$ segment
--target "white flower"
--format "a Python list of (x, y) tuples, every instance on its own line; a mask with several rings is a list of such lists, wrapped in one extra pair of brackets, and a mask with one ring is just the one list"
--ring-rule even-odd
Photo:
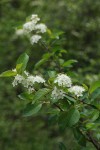
[(41, 83), (45, 83), (45, 80), (41, 77), (36, 75), (34, 78), (34, 82)]
[(27, 88), (31, 86), (31, 88), (34, 84), (34, 76), (31, 75), (29, 76), (24, 80), (22, 84), (23, 84), (23, 86)]
[(16, 68), (11, 70), (14, 72), (17, 72)]
[(33, 35), (30, 39), (31, 44), (33, 45), (33, 44), (38, 42), (41, 38), (41, 36), (39, 35)]
[(33, 87), (29, 87), (28, 90), (29, 94), (30, 93), (34, 92), (34, 88)]
[(19, 36), (23, 35), (24, 33), (23, 29), (17, 29), (16, 31), (16, 35)]
[(68, 91), (78, 97), (83, 96), (83, 92), (86, 90), (81, 86), (75, 85), (76, 86), (72, 86), (71, 89), (70, 87)]
[(45, 24), (41, 23), (42, 24), (37, 24), (35, 27), (36, 30), (39, 30), (39, 32), (44, 33), (46, 32), (47, 28)]
[(40, 19), (37, 14), (32, 14), (31, 19), (35, 24), (40, 20)]
[(35, 28), (35, 23), (32, 21), (30, 21), (26, 23), (23, 25), (23, 31), (26, 33), (28, 33), (34, 30)]
[(24, 79), (22, 83), (24, 87), (29, 88), (29, 87), (33, 87), (36, 82), (39, 83), (45, 83), (45, 81), (42, 77), (38, 76), (33, 76), (31, 75), (29, 76), (25, 79)]
[(59, 74), (55, 80), (54, 79), (54, 83), (58, 83), (58, 86), (67, 87), (71, 87), (72, 83), (71, 78), (68, 76), (64, 74)]
[(18, 74), (15, 76), (15, 77), (14, 81), (12, 83), (13, 87), (17, 85), (19, 84), (17, 83), (22, 83), (24, 79), (24, 77)]
[(51, 95), (51, 99), (63, 99), (65, 96), (65, 92), (63, 90), (59, 89), (56, 88), (58, 87), (54, 87), (54, 88)]

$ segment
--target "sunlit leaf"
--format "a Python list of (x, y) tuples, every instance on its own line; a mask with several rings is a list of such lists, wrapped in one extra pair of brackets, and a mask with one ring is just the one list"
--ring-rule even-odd
[(6, 71), (1, 74), (0, 73), (0, 77), (12, 77), (16, 75), (18, 73), (16, 72), (11, 70), (7, 70), (9, 71)]
[(77, 60), (67, 60), (69, 61), (65, 61), (63, 64), (63, 67), (70, 67), (72, 64), (77, 62)]

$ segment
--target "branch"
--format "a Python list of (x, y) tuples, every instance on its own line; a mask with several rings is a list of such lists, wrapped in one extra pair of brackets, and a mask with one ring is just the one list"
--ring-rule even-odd
[[(85, 102), (84, 101), (84, 100), (79, 99), (80, 102), (86, 105), (96, 109), (100, 111), (100, 109), (95, 106), (91, 104), (89, 104)], [(66, 95), (75, 99), (76, 101), (77, 99), (76, 98), (70, 95), (66, 94)]]
[[(88, 132), (86, 133), (87, 137), (86, 139), (93, 144), (96, 149), (99, 150), (100, 150), (100, 145), (97, 140), (94, 139), (91, 133), (92, 132)], [(53, 105), (56, 106), (62, 113), (64, 111), (59, 105), (55, 104)], [(86, 102), (86, 104), (87, 104), (87, 103)], [(90, 106), (91, 106), (91, 105), (90, 104)]]
[(53, 105), (56, 106), (59, 110), (63, 112), (63, 110), (59, 105), (55, 104)]
[(50, 52), (49, 49), (49, 48), (41, 39), (40, 43), (41, 41), (41, 45), (43, 45), (43, 46), (46, 50), (46, 51)]
[(97, 150), (100, 150), (100, 143), (99, 145), (98, 141), (95, 140), (92, 136), (90, 132), (87, 132), (88, 140), (88, 141), (92, 143)]

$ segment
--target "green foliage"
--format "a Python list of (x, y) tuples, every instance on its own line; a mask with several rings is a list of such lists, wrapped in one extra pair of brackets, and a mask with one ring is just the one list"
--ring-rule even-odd
[(79, 120), (80, 119), (80, 115), (79, 111), (75, 108), (72, 108), (70, 109), (66, 112), (62, 112), (59, 118), (59, 125), (63, 128), (65, 129), (67, 127), (71, 127), (76, 124)]
[(89, 93), (93, 93), (96, 89), (100, 87), (100, 81), (96, 81), (96, 82), (92, 84), (89, 91), (91, 92)]
[(33, 103), (36, 101), (38, 101), (44, 98), (44, 96), (46, 96), (50, 91), (50, 89), (44, 88), (43, 89), (39, 89), (35, 94), (34, 96)]
[(78, 143), (84, 147), (86, 147), (86, 139), (84, 135), (82, 134), (78, 128), (77, 128), (73, 129), (73, 131), (74, 135), (78, 142)]
[(45, 54), (44, 54), (41, 60), (35, 64), (35, 69), (40, 68), (38, 67), (42, 67), (40, 66), (47, 62), (49, 58), (54, 54), (50, 53), (47, 53)]
[(63, 67), (70, 67), (71, 65), (72, 64), (78, 62), (75, 60), (67, 60), (69, 61), (65, 61), (63, 65)]
[(27, 104), (26, 108), (24, 110), (23, 115), (26, 116), (30, 116), (35, 114), (38, 113), (39, 109), (40, 110), (42, 106), (42, 104), (34, 103), (33, 105), (29, 103), (30, 104)]
[(16, 75), (17, 73), (11, 70), (10, 70), (3, 72), (0, 76), (1, 77), (12, 77)]
[(33, 100), (34, 96), (33, 94), (30, 94), (26, 92), (23, 92), (25, 93), (21, 93), (21, 94), (17, 96), (21, 99), (24, 100), (31, 100), (29, 101)]
[(25, 53), (23, 54), (18, 58), (17, 62), (16, 69), (18, 73), (23, 73), (23, 72), (26, 68), (29, 58), (29, 56)]
[(66, 149), (65, 145), (61, 142), (59, 144), (59, 150), (66, 150)]
[[(34, 94), (30, 94), (27, 92), (21, 93), (22, 89), (20, 87), (16, 88), (16, 93), (9, 84), (9, 80), (5, 79), (5, 82), (0, 78), (0, 103), (1, 107), (0, 112), (1, 115), (0, 120), (0, 149), (5, 150), (20, 150), (24, 149), (35, 150), (46, 150), (59, 149), (63, 150), (67, 149), (80, 150), (80, 149), (95, 150), (94, 146), (85, 140), (85, 132), (91, 131), (93, 136), (96, 140), (100, 141), (100, 135), (99, 131), (100, 125), (100, 86), (99, 80), (100, 76), (98, 73), (100, 61), (99, 40), (99, 25), (100, 5), (99, 0), (95, 1), (91, 0), (79, 0), (73, 1), (63, 0), (59, 1), (55, 0), (51, 2), (51, 0), (46, 1), (38, 0), (39, 1), (27, 0), (20, 1), (18, 0), (0, 0), (0, 19), (1, 17), (0, 30), (0, 67), (1, 77), (14, 77), (16, 73), (22, 74), (26, 67), (34, 74), (43, 74), (46, 78), (49, 76), (48, 85), (50, 86), (45, 88), (41, 85), (38, 90)], [(25, 22), (25, 18), (32, 13), (37, 13), (41, 16), (45, 23), (47, 23), (48, 27), (53, 28), (54, 32), (53, 32), (48, 29), (48, 36), (44, 36), (43, 43), (38, 46), (30, 46), (29, 41), (22, 37), (16, 36), (15, 32), (15, 28), (22, 27), (23, 22)], [(48, 88), (52, 89), (54, 79), (59, 72), (64, 72), (73, 77), (73, 82), (82, 84), (86, 90), (86, 92), (83, 97), (77, 100), (75, 97), (71, 97), (71, 95), (67, 95), (65, 99), (60, 101), (58, 100), (48, 103), (48, 99), (51, 92)], [(55, 115), (53, 121), (57, 123), (60, 114), (67, 114), (62, 118), (62, 127), (66, 121), (65, 125), (70, 126), (76, 130), (72, 133), (69, 133), (69, 129), (62, 135), (58, 135), (60, 134), (57, 126), (48, 127), (47, 123), (48, 119), (48, 108), (52, 107), (50, 111), (52, 115), (55, 111)], [(16, 60), (20, 54), (22, 54), (18, 60), (16, 66), (17, 72), (10, 70), (4, 72), (8, 67), (8, 69), (14, 68)], [(26, 116), (32, 115), (36, 117), (28, 118), (30, 119), (21, 116), (24, 108)], [(66, 146), (61, 142), (58, 147), (57, 141), (62, 138)], [(28, 67), (27, 66), (28, 58), (28, 53), (30, 56), (30, 61)], [(44, 107), (37, 116), (36, 114), (40, 109), (42, 105)], [(69, 110), (71, 106), (75, 107), (73, 111)], [(15, 97), (19, 94), (20, 101)], [(57, 108), (62, 107), (63, 112)], [(74, 132), (75, 140), (72, 135)], [(47, 44), (45, 49), (44, 43)], [(58, 31), (59, 29), (65, 32)], [(41, 103), (34, 103), (36, 101)], [(55, 104), (58, 105), (56, 109)], [(66, 120), (63, 120), (65, 116)], [(83, 134), (80, 134), (82, 130)], [(87, 148), (84, 148), (85, 144)], [(42, 53), (43, 55), (41, 60)], [(78, 126), (78, 129), (75, 127)]]

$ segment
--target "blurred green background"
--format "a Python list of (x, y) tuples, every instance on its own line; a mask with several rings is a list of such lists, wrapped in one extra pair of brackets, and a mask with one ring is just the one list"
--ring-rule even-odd
[[(67, 59), (75, 59), (79, 61), (72, 69), (79, 74), (78, 78), (83, 82), (87, 82), (88, 80), (88, 85), (100, 78), (99, 69), (100, 71), (100, 37), (99, 33), (100, 29), (100, 0), (37, 0), (0, 0), (0, 73), (8, 69), (14, 68), (15, 64), (15, 61), (22, 52), (27, 51), (33, 53), (30, 57), (30, 61), (28, 65), (30, 70), (32, 67), (41, 57), (44, 52), (39, 47), (35, 46), (31, 47), (29, 42), (25, 39), (21, 37), (16, 37), (15, 32), (15, 27), (22, 25), (25, 21), (26, 17), (32, 14), (38, 14), (42, 21), (51, 29), (60, 30), (65, 32), (65, 41), (63, 42), (63, 46), (67, 51)], [(56, 126), (49, 125), (49, 116), (45, 115), (45, 111), (40, 113), (38, 116), (26, 118), (22, 116), (23, 101), (19, 100), (16, 95), (20, 93), (20, 88), (14, 89), (11, 84), (10, 85), (11, 80), (5, 79), (6, 80), (0, 79), (0, 150), (59, 150), (58, 143), (63, 141), (68, 149), (69, 150), (95, 150), (91, 145), (88, 149), (79, 147), (76, 143), (70, 130), (67, 130), (67, 134), (61, 135)], [(76, 147), (72, 145), (76, 145)]]

